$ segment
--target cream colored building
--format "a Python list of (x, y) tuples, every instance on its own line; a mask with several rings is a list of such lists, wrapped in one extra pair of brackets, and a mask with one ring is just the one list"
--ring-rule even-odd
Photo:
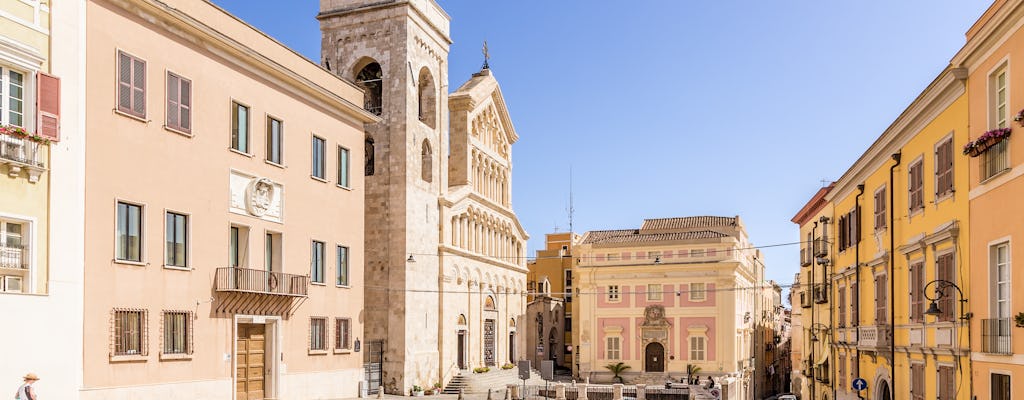
[(366, 188), (365, 244), (367, 281), (366, 304), (379, 305), (365, 310), (366, 336), (374, 351), (365, 353), (371, 390), (382, 384), (389, 394), (409, 393), (413, 386), (430, 387), (435, 383), (446, 384), (453, 377), (475, 367), (496, 367), (518, 359), (523, 342), (516, 329), (525, 310), (525, 245), (528, 237), (513, 211), (511, 197), (511, 146), (519, 139), (493, 72), (485, 67), (449, 94), (448, 67), (450, 17), (432, 0), (381, 1), (371, 0), (322, 0), (319, 18), (323, 35), (321, 63), (342, 77), (366, 87), (365, 108), (381, 117), (381, 122), (368, 124), (364, 141)]
[(351, 167), (362, 165), (363, 124), (379, 120), (362, 108), (363, 91), (311, 62), (210, 3), (190, 0), (86, 0), (86, 136), (84, 360), (83, 399), (173, 398), (268, 399), (354, 398), (363, 375), (361, 345), (363, 338), (363, 177)]
[(723, 385), (724, 399), (748, 399), (753, 397), (753, 335), (760, 310), (755, 309), (756, 298), (763, 294), (755, 286), (764, 269), (759, 251), (753, 250), (740, 217), (684, 217), (645, 220), (640, 229), (593, 231), (585, 233), (574, 254), (579, 260), (573, 283), (579, 289), (573, 333), (580, 358), (579, 375), (597, 381), (610, 381), (612, 376), (603, 366), (620, 361), (632, 366), (626, 375), (628, 380), (663, 383), (667, 377), (678, 379), (686, 376), (688, 365), (699, 367), (697, 375), (713, 377)]

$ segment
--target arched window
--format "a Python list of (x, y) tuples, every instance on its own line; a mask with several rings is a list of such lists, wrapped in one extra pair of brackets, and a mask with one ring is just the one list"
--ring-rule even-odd
[(375, 170), (374, 166), (375, 160), (375, 146), (374, 141), (372, 137), (367, 136), (365, 140), (364, 148), (365, 154), (365, 167), (364, 176), (370, 176), (374, 175)]
[(420, 121), (432, 128), (436, 128), (436, 114), (437, 102), (436, 87), (432, 75), (428, 69), (425, 67), (421, 69), (418, 79), (418, 116)]
[(493, 298), (494, 297), (488, 296), (485, 299), (484, 308), (485, 310), (490, 311), (495, 311), (496, 309), (495, 302)]
[(382, 96), (383, 92), (382, 71), (380, 64), (376, 62), (370, 62), (359, 71), (356, 77), (356, 83), (363, 87), (365, 91), (364, 104), (364, 108), (368, 111), (376, 115), (382, 115)]
[(466, 325), (467, 323), (466, 317), (462, 314), (460, 314), (457, 319), (457, 325)]
[(422, 144), (421, 156), (422, 160), (421, 165), (422, 166), (421, 175), (422, 179), (427, 182), (432, 182), (432, 149), (428, 140), (424, 140)]

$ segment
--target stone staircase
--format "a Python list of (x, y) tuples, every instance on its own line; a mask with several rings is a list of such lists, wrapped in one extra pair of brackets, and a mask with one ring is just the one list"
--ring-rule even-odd
[[(458, 394), (461, 388), (464, 394), (483, 393), (487, 393), (488, 389), (493, 389), (495, 392), (495, 398), (503, 398), (503, 393), (506, 389), (508, 384), (522, 384), (523, 382), (518, 376), (518, 368), (503, 370), (498, 367), (493, 367), (488, 373), (474, 373), (470, 370), (464, 370), (454, 377), (450, 381), (443, 391), (444, 394)], [(544, 381), (540, 378), (539, 371), (531, 370), (531, 379), (526, 381), (526, 385), (543, 385)]]

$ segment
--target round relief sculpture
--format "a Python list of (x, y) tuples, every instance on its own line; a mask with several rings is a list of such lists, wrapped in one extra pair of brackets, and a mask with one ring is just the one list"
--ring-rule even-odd
[(260, 217), (264, 216), (268, 211), (271, 205), (275, 189), (273, 183), (269, 179), (263, 178), (254, 178), (249, 184), (246, 189), (246, 209), (252, 216)]

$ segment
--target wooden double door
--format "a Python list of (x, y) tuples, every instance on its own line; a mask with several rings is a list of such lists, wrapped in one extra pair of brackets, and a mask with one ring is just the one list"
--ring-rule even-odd
[(267, 357), (266, 324), (239, 324), (236, 345), (236, 400), (261, 400), (266, 398), (266, 373)]

